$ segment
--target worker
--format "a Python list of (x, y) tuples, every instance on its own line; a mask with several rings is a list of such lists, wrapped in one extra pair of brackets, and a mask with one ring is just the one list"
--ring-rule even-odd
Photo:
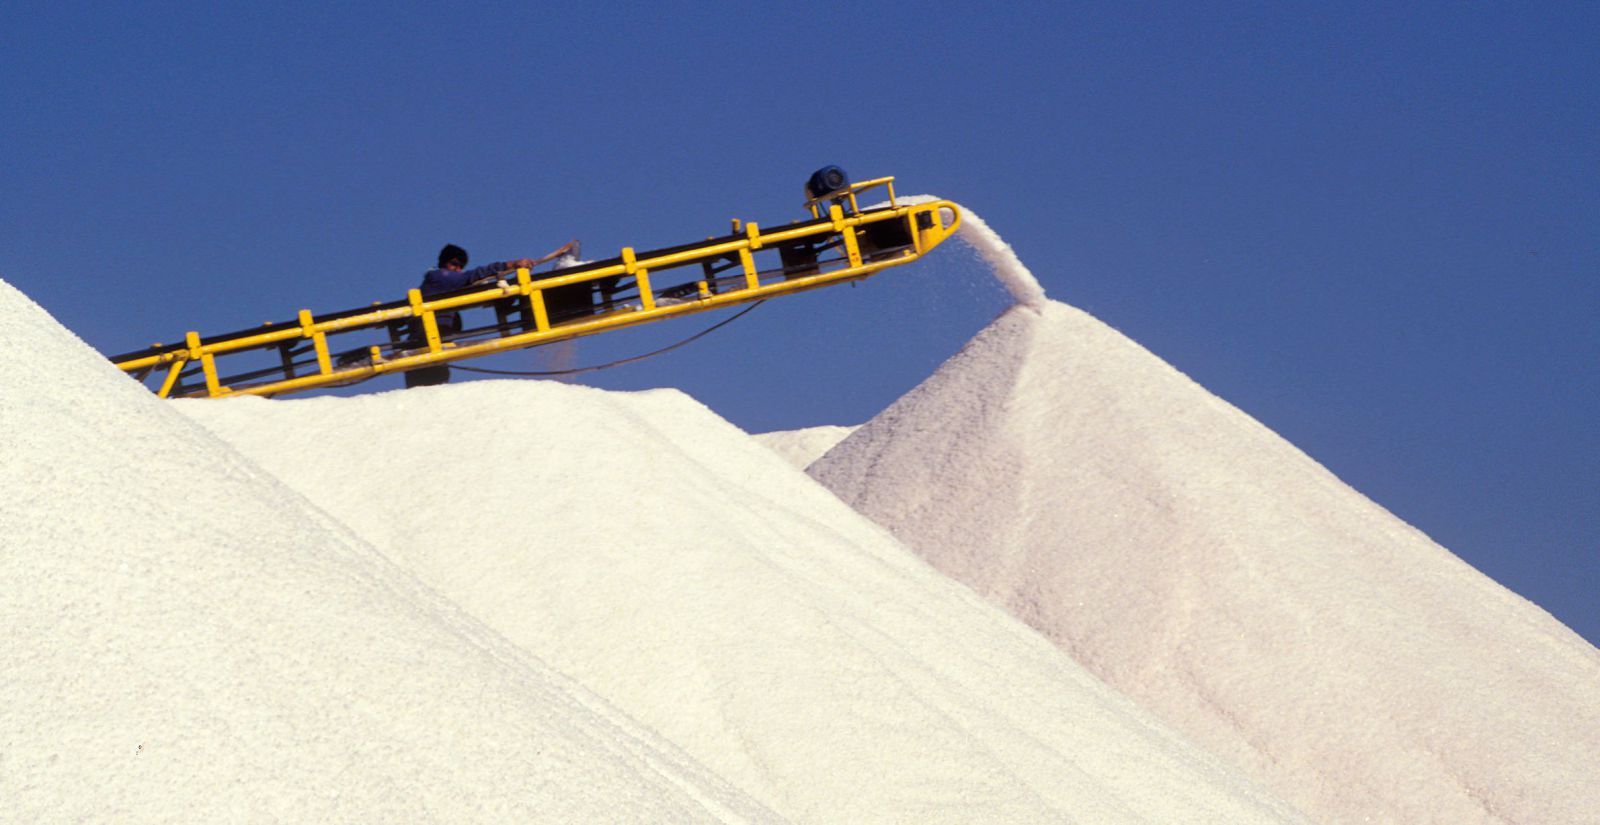
[[(447, 244), (439, 252), (436, 268), (425, 273), (419, 289), (424, 299), (469, 286), (480, 281), (502, 277), (521, 268), (529, 269), (570, 253), (575, 254), (578, 242), (574, 239), (538, 259), (525, 258), (495, 263), (468, 270), (469, 255), (463, 248), (454, 244)], [(405, 387), (441, 384), (449, 382), (449, 366), (444, 364), (410, 370), (405, 373)], [(439, 312), (435, 317), (441, 340), (449, 340), (462, 330), (458, 312)]]

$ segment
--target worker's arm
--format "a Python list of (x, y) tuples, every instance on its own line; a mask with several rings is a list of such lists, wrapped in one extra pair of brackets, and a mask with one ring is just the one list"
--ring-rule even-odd
[(425, 297), (466, 287), (478, 281), (496, 277), (499, 272), (508, 267), (506, 264), (491, 264), (486, 266), (464, 271), (437, 269), (429, 271), (425, 276), (421, 286), (422, 293)]
[(523, 259), (507, 262), (507, 269), (526, 268), (530, 269), (576, 250), (578, 243), (577, 239), (573, 239), (539, 259)]

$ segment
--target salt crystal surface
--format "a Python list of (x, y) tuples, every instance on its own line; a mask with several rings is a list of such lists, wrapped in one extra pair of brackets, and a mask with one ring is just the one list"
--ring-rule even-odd
[(796, 468), (803, 469), (854, 431), (857, 427), (849, 426), (824, 425), (797, 430), (769, 432), (753, 436), (757, 441), (778, 454)]
[(1339, 480), (1288, 443), (1112, 329), (1076, 309), (1054, 302), (1038, 307), (1014, 306), (924, 382), (810, 466), (809, 473), (945, 571), (1032, 625), (1087, 667), (1322, 822), (1600, 823), (1600, 652), (1538, 608), (1485, 577)]
[(23, 822), (418, 821), (764, 821), (772, 815), (607, 705), (439, 597), (273, 478), (125, 377), (8, 284), (0, 280), (0, 322), (11, 343), (0, 349), (0, 779), (0, 819)]
[(1293, 814), (1157, 724), (1022, 624), (941, 575), (798, 470), (676, 390), (623, 394), (545, 381), (482, 381), (350, 398), (178, 402), (179, 409), (219, 434), (485, 622), (599, 693), (783, 815), (805, 822), (1249, 822), (1290, 820)]

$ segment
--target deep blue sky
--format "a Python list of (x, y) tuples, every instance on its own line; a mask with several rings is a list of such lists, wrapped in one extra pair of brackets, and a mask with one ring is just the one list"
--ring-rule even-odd
[[(631, 4), (608, 11), (511, 3), (442, 10), (443, 4), (22, 4), (0, 11), (0, 273), (103, 352), (122, 352), (196, 328), (209, 333), (402, 295), (446, 240), (467, 246), (479, 261), (538, 254), (576, 234), (591, 258), (721, 233), (732, 216), (771, 224), (798, 217), (799, 186), (813, 167), (837, 162), (858, 177), (897, 174), (903, 192), (937, 193), (973, 207), (1013, 244), (1053, 297), (1090, 310), (1296, 443), (1347, 481), (1502, 583), (1533, 599), (1593, 642), (1600, 638), (1600, 4), (1145, 4), (986, 6), (979, 4)], [(862, 421), (905, 392), (1006, 306), (1005, 296), (964, 252), (952, 249), (869, 282), (773, 302), (690, 349), (591, 379), (606, 388), (678, 386), (750, 431)], [(625, 355), (701, 328), (705, 318), (580, 344), (578, 363)], [(522, 352), (495, 365), (532, 367), (552, 358)]]

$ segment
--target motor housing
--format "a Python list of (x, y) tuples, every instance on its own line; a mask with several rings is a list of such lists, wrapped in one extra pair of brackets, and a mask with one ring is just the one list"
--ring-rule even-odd
[(829, 165), (819, 169), (811, 175), (806, 184), (806, 192), (808, 199), (815, 200), (822, 199), (846, 189), (850, 186), (849, 178), (843, 169), (835, 165)]

